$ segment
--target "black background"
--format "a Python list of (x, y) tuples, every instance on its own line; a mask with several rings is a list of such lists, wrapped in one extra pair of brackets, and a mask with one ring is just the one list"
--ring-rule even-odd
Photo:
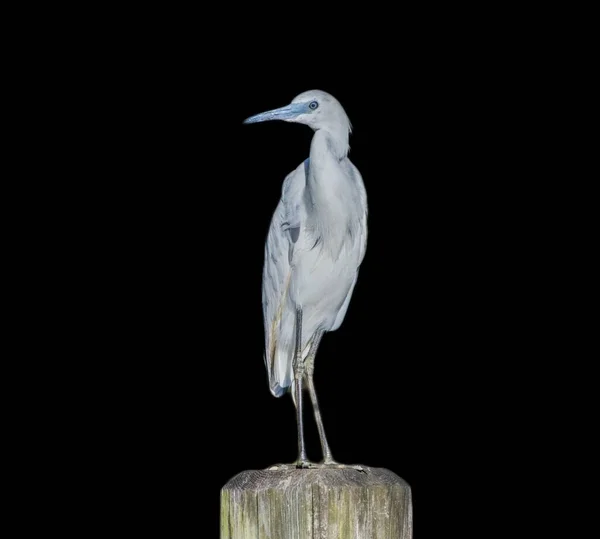
[[(200, 42), (194, 30), (151, 32), (111, 51), (107, 65), (79, 84), (95, 101), (77, 121), (94, 127), (94, 138), (78, 142), (86, 173), (77, 211), (93, 225), (81, 233), (73, 279), (83, 281), (73, 314), (86, 359), (78, 389), (91, 404), (74, 430), (88, 433), (79, 446), (92, 452), (86, 465), (109, 490), (96, 526), (126, 516), (126, 530), (164, 530), (168, 535), (217, 537), (220, 489), (234, 474), (296, 459), (296, 425), (291, 397), (276, 399), (269, 393), (264, 364), (261, 286), (264, 241), (284, 176), (307, 157), (312, 133), (307, 126), (278, 122), (243, 126), (245, 117), (286, 104), (297, 94), (312, 88), (328, 91), (342, 103), (353, 125), (350, 156), (363, 175), (369, 202), (369, 241), (355, 292), (342, 328), (325, 336), (317, 357), (315, 379), (330, 445), (337, 461), (389, 468), (412, 485), (417, 537), (431, 537), (452, 518), (448, 498), (469, 499), (474, 523), (492, 509), (480, 491), (510, 473), (522, 426), (508, 428), (507, 419), (525, 376), (521, 362), (531, 350), (520, 341), (533, 332), (538, 273), (530, 261), (540, 241), (536, 222), (529, 222), (536, 188), (528, 174), (533, 145), (524, 66), (516, 63), (507, 71), (501, 51), (491, 44), (479, 48), (463, 36), (423, 24), (382, 44), (324, 54), (316, 46), (297, 52), (270, 43), (259, 50), (248, 33), (220, 35), (220, 42)], [(308, 457), (320, 460), (316, 428), (307, 412)], [(99, 49), (91, 62), (97, 66), (106, 53)]]

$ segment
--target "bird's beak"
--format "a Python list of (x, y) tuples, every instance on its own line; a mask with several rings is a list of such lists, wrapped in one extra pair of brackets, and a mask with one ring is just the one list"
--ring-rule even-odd
[(264, 112), (247, 118), (243, 123), (246, 124), (256, 123), (275, 120), (291, 121), (301, 114), (306, 113), (306, 104), (295, 103), (276, 109)]

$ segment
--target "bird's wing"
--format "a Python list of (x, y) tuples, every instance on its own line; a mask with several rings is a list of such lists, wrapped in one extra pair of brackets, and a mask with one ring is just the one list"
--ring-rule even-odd
[(360, 222), (358, 242), (359, 242), (359, 267), (365, 256), (367, 241), (367, 225), (368, 207), (366, 191), (362, 177), (357, 167), (349, 161), (351, 175), (357, 186), (360, 199), (360, 207), (364, 209), (360, 217)]
[[(359, 219), (359, 227), (357, 240), (359, 256), (358, 261), (358, 267), (362, 263), (366, 252), (367, 238), (367, 221), (368, 209), (366, 191), (361, 174), (355, 165), (349, 162), (349, 166), (352, 180), (356, 183), (360, 200), (359, 207), (363, 209)], [(348, 291), (345, 299), (337, 315), (333, 325), (329, 331), (334, 331), (339, 328), (345, 317), (354, 289), (358, 276), (358, 268), (357, 273)]]
[(290, 263), (294, 245), (298, 238), (302, 218), (301, 205), (306, 179), (308, 159), (285, 178), (282, 188), (282, 195), (273, 215), (266, 240), (262, 287), (262, 298), (265, 334), (265, 362), (269, 379), (270, 391), (277, 397), (281, 396), (290, 385), (292, 377), (289, 347), (293, 345), (293, 337), (295, 314), (286, 306), (289, 300), (288, 294), (291, 276)]

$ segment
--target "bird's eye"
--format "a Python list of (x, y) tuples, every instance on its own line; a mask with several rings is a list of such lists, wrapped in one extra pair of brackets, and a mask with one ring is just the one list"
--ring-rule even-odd
[(309, 104), (309, 108), (312, 110), (313, 110), (317, 109), (319, 105), (317, 101), (313, 101)]

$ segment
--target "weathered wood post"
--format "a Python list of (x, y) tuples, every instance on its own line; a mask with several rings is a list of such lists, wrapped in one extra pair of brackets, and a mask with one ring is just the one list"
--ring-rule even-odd
[(410, 485), (388, 469), (364, 467), (364, 472), (351, 468), (336, 469), (330, 468), (302, 469), (290, 468), (274, 470), (256, 470), (241, 472), (230, 480), (221, 490), (221, 539), (412, 539), (412, 498)]

